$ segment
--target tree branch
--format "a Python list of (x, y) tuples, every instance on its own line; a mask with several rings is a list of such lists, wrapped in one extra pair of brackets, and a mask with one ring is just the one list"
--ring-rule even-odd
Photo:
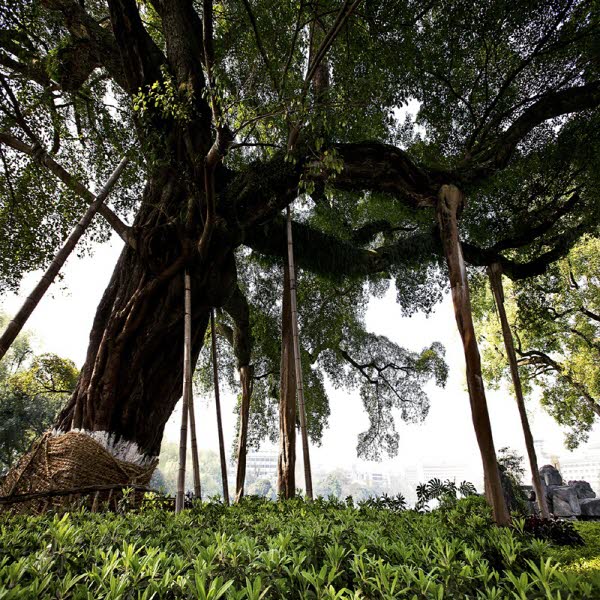
[[(95, 200), (95, 195), (42, 149), (38, 146), (31, 146), (23, 142), (14, 136), (0, 132), (0, 143), (4, 144), (18, 151), (30, 156), (48, 169), (71, 190), (90, 204)], [(116, 233), (131, 247), (135, 249), (135, 242), (130, 233), (130, 227), (125, 224), (107, 205), (101, 204), (98, 211), (105, 219)]]

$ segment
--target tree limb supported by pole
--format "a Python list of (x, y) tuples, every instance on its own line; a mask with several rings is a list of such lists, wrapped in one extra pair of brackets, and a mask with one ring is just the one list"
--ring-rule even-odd
[(545, 519), (550, 517), (544, 488), (541, 481), (533, 438), (525, 405), (522, 387), (512, 333), (507, 317), (504, 302), (504, 293), (502, 281), (502, 267), (498, 262), (488, 266), (488, 273), (502, 328), (503, 338), (511, 373), (516, 400), (524, 435), (533, 484), (541, 514)]
[(56, 255), (40, 280), (10, 323), (0, 339), (0, 360), (2, 359), (23, 328), (25, 324), (66, 261), (91, 222), (94, 216), (108, 196), (128, 162), (128, 157), (124, 157), (109, 178), (88, 208)]
[(180, 435), (179, 462), (175, 510), (176, 514), (180, 512), (184, 509), (185, 487), (186, 455), (187, 451), (187, 437), (189, 406), (191, 386), (191, 282), (189, 274), (186, 268), (184, 279), (185, 294), (184, 311), (184, 350), (183, 373), (183, 386), (182, 415)]
[[(0, 143), (4, 144), (33, 158), (55, 175), (61, 181), (76, 194), (91, 204), (95, 199), (94, 194), (88, 189), (38, 145), (30, 145), (11, 135), (4, 132), (0, 132)], [(130, 229), (106, 204), (101, 204), (97, 210), (112, 228), (123, 240), (128, 245), (135, 248), (135, 241), (130, 234)]]
[(310, 460), (308, 436), (306, 422), (306, 416), (304, 392), (298, 328), (297, 300), (296, 295), (296, 279), (294, 263), (291, 214), (289, 206), (287, 208), (287, 232), (288, 262), (290, 286), (290, 298), (293, 344), (295, 368), (298, 403), (300, 422), (303, 454), (306, 494), (309, 499), (313, 499), (312, 478)]
[(481, 370), (481, 362), (473, 324), (470, 296), (466, 271), (459, 235), (457, 221), (457, 212), (463, 202), (463, 193), (455, 185), (443, 185), (439, 190), (437, 206), (437, 215), (444, 252), (447, 261), (456, 321), (463, 343), (466, 365), (466, 373), (473, 423), (482, 459), (486, 490), (496, 523), (500, 525), (508, 525), (511, 519), (507, 509), (499, 472)]
[(210, 317), (211, 321), (211, 334), (212, 350), (213, 374), (218, 433), (222, 480), (224, 501), (225, 505), (229, 505), (229, 496), (226, 461), (224, 438), (222, 424), (220, 400), (218, 373), (217, 354), (214, 309), (211, 309)]

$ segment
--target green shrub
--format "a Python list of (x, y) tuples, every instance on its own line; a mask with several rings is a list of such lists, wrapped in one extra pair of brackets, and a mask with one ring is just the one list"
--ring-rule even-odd
[[(487, 505), (478, 497), (469, 497), (428, 513), (363, 506), (358, 509), (344, 502), (319, 499), (311, 504), (299, 499), (275, 503), (251, 496), (231, 508), (217, 502), (198, 504), (178, 515), (150, 505), (140, 512), (99, 514), (80, 511), (64, 515), (26, 516), (0, 515), (0, 599), (157, 599), (161, 598), (244, 599), (307, 598), (349, 600), (384, 598), (433, 599), (600, 598), (600, 583), (558, 563), (551, 547), (518, 529), (493, 527)], [(596, 537), (600, 531), (596, 524), (586, 524)], [(585, 559), (599, 555), (597, 546)]]

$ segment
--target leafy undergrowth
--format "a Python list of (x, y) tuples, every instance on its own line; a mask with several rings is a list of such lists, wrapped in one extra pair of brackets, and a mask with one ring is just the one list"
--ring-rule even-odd
[(553, 557), (564, 565), (565, 570), (572, 571), (584, 576), (600, 578), (600, 522), (576, 522), (574, 526), (583, 539), (584, 545), (580, 548), (567, 547), (557, 548), (552, 548), (551, 553)]
[(463, 599), (600, 598), (600, 581), (593, 569), (576, 568), (578, 561), (596, 561), (600, 555), (600, 527), (593, 522), (577, 525), (588, 546), (558, 549), (525, 533), (522, 520), (512, 529), (495, 528), (482, 498), (471, 497), (429, 513), (391, 510), (366, 506), (355, 508), (336, 501), (306, 503), (301, 500), (274, 503), (250, 497), (231, 509), (211, 501), (177, 515), (158, 509), (121, 515), (77, 512), (60, 516), (0, 516), (0, 598), (149, 599), (153, 598), (248, 599), (292, 598), (381, 599)]

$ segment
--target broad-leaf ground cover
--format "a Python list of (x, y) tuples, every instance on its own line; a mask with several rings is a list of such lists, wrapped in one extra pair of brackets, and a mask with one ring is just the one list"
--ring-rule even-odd
[(230, 508), (210, 501), (177, 515), (157, 508), (123, 514), (78, 512), (40, 516), (0, 516), (0, 599), (54, 598), (111, 599), (189, 598), (216, 599), (325, 598), (348, 599), (394, 598), (425, 599), (460, 598), (489, 599), (584, 599), (600, 598), (600, 523), (577, 523), (586, 545), (561, 549), (523, 533), (523, 522), (517, 519), (513, 528), (493, 527), (489, 510), (481, 498), (471, 497), (425, 513), (351, 506), (337, 501), (317, 501), (312, 503), (296, 500), (275, 503), (251, 497)]

